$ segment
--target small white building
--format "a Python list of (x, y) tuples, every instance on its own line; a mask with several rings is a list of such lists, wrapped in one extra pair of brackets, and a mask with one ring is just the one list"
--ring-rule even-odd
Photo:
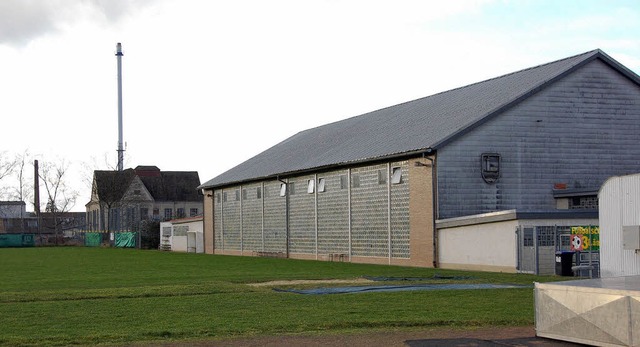
[(160, 249), (180, 252), (199, 253), (204, 253), (203, 230), (203, 220), (202, 216), (193, 217), (172, 220), (160, 223)]
[[(575, 228), (586, 228), (596, 230), (598, 225), (597, 212), (590, 210), (559, 210), (551, 212), (526, 212), (514, 210), (508, 210), (483, 214), (440, 220), (436, 221), (439, 266), (443, 268), (485, 271), (529, 273), (543, 275), (551, 275), (555, 273), (555, 252), (570, 250), (570, 238)], [(589, 256), (590, 252), (583, 252), (583, 261)]]
[(600, 203), (599, 215), (601, 235), (600, 234), (601, 259), (600, 269), (602, 277), (610, 277), (640, 275), (640, 173), (631, 175), (611, 177), (602, 185), (598, 195)]

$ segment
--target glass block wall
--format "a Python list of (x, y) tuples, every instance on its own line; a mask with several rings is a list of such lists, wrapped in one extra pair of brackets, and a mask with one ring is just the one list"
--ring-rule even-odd
[[(335, 254), (347, 256), (408, 259), (410, 254), (409, 219), (409, 161), (400, 161), (286, 178), (287, 190), (285, 195), (281, 181), (273, 180), (215, 190), (214, 209), (214, 237), (216, 250), (251, 252), (285, 252), (326, 257)], [(287, 199), (288, 203), (288, 221), (287, 216)]]
[(315, 184), (308, 181), (315, 181), (315, 175), (294, 178), (289, 180), (289, 184), (295, 186), (295, 190), (290, 189), (289, 194), (289, 201), (290, 205), (289, 214), (289, 251), (292, 253), (309, 254), (315, 254), (316, 244), (316, 217), (315, 208), (316, 204), (315, 199)]
[(242, 251), (262, 251), (262, 199), (261, 197), (262, 183), (246, 185), (242, 187), (242, 193), (241, 197), (242, 201)]
[[(347, 184), (348, 170), (318, 174), (318, 181), (324, 180), (324, 191), (318, 190), (318, 254), (348, 254), (349, 250), (349, 193)], [(318, 184), (318, 189), (322, 186)]]

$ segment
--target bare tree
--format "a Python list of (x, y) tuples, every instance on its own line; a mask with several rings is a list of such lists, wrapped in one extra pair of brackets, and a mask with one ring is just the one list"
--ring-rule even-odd
[(101, 212), (107, 214), (100, 217), (104, 218), (101, 224), (106, 227), (106, 231), (114, 231), (120, 229), (122, 225), (119, 219), (121, 218), (121, 210), (127, 207), (126, 202), (123, 198), (128, 187), (135, 174), (131, 168), (123, 171), (104, 171), (96, 170), (94, 174), (94, 185), (92, 188), (92, 193), (97, 199), (99, 203)]
[[(83, 185), (87, 188), (93, 189), (94, 179), (94, 175), (95, 171), (102, 170), (106, 170), (115, 171), (117, 166), (111, 165), (112, 160), (108, 153), (103, 153), (102, 163), (94, 156), (92, 156), (90, 161), (85, 161), (80, 163), (81, 173), (81, 177)], [(104, 167), (106, 169), (96, 169), (100, 167)]]
[(15, 173), (17, 181), (17, 185), (13, 189), (13, 195), (17, 200), (26, 202), (29, 201), (33, 206), (33, 188), (31, 184), (33, 176), (30, 180), (28, 172), (33, 172), (33, 170), (29, 171), (25, 171), (27, 163), (31, 161), (28, 150), (21, 154), (16, 156), (16, 160)]
[(48, 226), (55, 230), (56, 236), (60, 231), (60, 225), (64, 222), (61, 217), (72, 209), (78, 196), (78, 192), (74, 190), (69, 186), (67, 181), (68, 177), (67, 171), (70, 165), (63, 159), (58, 162), (43, 162), (40, 166), (39, 176), (45, 187), (47, 198), (46, 211), (52, 214), (53, 226)]
[[(14, 200), (24, 202), (28, 201), (33, 205), (32, 198), (31, 200), (33, 188), (29, 189), (31, 186), (27, 184), (26, 178), (27, 174), (25, 171), (26, 164), (28, 163), (30, 157), (28, 151), (26, 151), (21, 154), (15, 156), (13, 172), (13, 178), (17, 181), (15, 186), (9, 186), (6, 195), (9, 200)], [(24, 231), (25, 225), (24, 216), (24, 209), (20, 213), (20, 224)]]
[[(12, 175), (15, 170), (16, 163), (16, 159), (11, 157), (12, 156), (5, 151), (0, 152), (0, 200), (15, 200), (10, 193), (11, 190), (8, 184), (10, 176)], [(12, 213), (12, 206), (0, 205), (0, 216), (4, 216), (8, 214)]]
[(5, 151), (0, 152), (0, 200), (6, 199), (9, 188), (6, 184), (6, 178), (10, 176), (13, 172), (15, 168), (17, 162), (15, 157), (13, 158)]
[[(91, 188), (91, 201), (99, 204), (99, 216), (100, 224), (105, 231), (114, 231), (119, 230), (122, 225), (119, 220), (123, 217), (121, 210), (128, 207), (127, 202), (123, 200), (126, 189), (129, 185), (134, 175), (133, 170), (129, 169), (122, 171), (117, 171), (116, 166), (112, 165), (114, 161), (110, 153), (103, 153), (102, 164), (98, 164), (99, 161), (94, 156), (90, 162), (85, 162), (81, 164), (82, 170), (82, 179), (84, 184)], [(107, 170), (96, 170), (97, 167), (105, 167)], [(125, 154), (125, 166), (129, 158)]]

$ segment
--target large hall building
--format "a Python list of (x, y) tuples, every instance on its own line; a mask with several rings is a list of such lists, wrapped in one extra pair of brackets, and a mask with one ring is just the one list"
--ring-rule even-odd
[(572, 226), (598, 225), (597, 190), (609, 176), (640, 172), (640, 77), (600, 50), (599, 49), (300, 132), (201, 185), (204, 195), (204, 235), (205, 253), (254, 256), (265, 256), (432, 267), (461, 268), (496, 271), (546, 273), (547, 262), (543, 257), (564, 245)]

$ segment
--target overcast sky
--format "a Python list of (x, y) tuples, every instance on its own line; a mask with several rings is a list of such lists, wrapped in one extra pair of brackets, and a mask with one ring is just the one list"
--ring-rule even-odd
[(27, 150), (40, 160), (66, 159), (72, 166), (74, 184), (81, 193), (74, 210), (82, 212), (90, 197), (88, 187), (82, 181), (82, 163), (89, 163), (95, 169), (115, 168), (117, 141), (117, 77), (115, 43), (122, 42), (124, 139), (127, 144), (125, 167), (154, 164), (163, 170), (198, 171), (203, 183), (299, 131), (599, 48), (635, 72), (640, 74), (640, 1), (546, 0), (366, 1), (316, 1), (108, 0), (0, 0), (0, 150), (18, 154)]

